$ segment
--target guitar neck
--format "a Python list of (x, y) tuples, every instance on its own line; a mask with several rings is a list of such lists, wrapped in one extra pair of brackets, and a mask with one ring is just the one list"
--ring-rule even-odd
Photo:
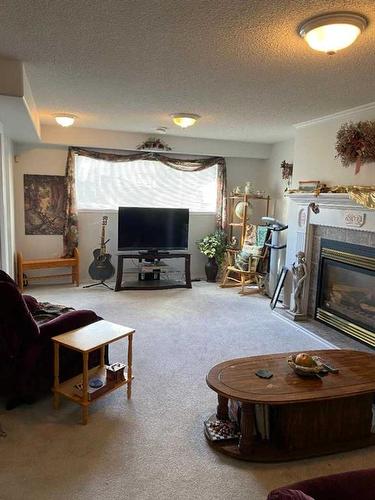
[(105, 226), (104, 221), (102, 225), (101, 235), (101, 239), (100, 250), (102, 255), (106, 253), (105, 236)]

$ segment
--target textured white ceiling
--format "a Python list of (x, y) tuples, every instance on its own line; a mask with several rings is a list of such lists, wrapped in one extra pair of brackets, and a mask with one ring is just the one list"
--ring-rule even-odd
[[(292, 124), (370, 102), (375, 100), (374, 82), (375, 0), (118, 0), (1, 0), (0, 5), (0, 55), (24, 60), (42, 123), (52, 123), (50, 114), (63, 111), (79, 115), (77, 126), (150, 133), (160, 126), (167, 126), (169, 134), (221, 139), (273, 142), (292, 135)], [(331, 57), (311, 50), (297, 34), (296, 30), (299, 23), (309, 16), (333, 10), (354, 10), (367, 16), (370, 21), (369, 27), (353, 46)], [(171, 124), (169, 114), (182, 111), (197, 113), (203, 116), (197, 125), (184, 131)]]

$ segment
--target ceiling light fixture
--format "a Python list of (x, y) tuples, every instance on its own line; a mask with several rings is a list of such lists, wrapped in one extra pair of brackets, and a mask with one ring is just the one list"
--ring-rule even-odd
[(330, 55), (334, 54), (338, 51), (347, 47), (352, 44), (366, 27), (368, 23), (365, 17), (356, 13), (346, 12), (335, 12), (314, 17), (301, 24), (298, 29), (299, 35), (304, 38), (310, 47), (315, 50), (324, 52)]
[(72, 126), (76, 118), (76, 116), (71, 114), (59, 114), (54, 116), (57, 123), (63, 127), (67, 127)]
[(177, 114), (172, 114), (171, 116), (174, 123), (182, 128), (186, 128), (191, 126), (195, 124), (196, 122), (200, 117), (200, 116), (196, 114), (186, 113), (179, 113)]
[(167, 132), (167, 128), (165, 127), (158, 127), (160, 128), (156, 128), (156, 132), (160, 134), (166, 134)]

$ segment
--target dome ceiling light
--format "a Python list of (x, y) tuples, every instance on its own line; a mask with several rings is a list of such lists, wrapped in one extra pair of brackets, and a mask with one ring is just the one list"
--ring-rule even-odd
[(63, 127), (67, 127), (72, 126), (76, 118), (76, 116), (71, 114), (57, 114), (59, 115), (55, 115), (54, 117), (57, 123)]
[(179, 113), (177, 114), (172, 114), (171, 116), (174, 123), (182, 128), (186, 128), (191, 126), (195, 124), (196, 122), (200, 117), (200, 116), (196, 114), (186, 113)]
[(355, 13), (347, 12), (335, 12), (314, 17), (301, 24), (298, 29), (299, 35), (304, 38), (310, 47), (315, 50), (324, 52), (330, 55), (334, 54), (338, 51), (351, 45), (364, 30), (367, 26), (368, 22), (364, 16)]

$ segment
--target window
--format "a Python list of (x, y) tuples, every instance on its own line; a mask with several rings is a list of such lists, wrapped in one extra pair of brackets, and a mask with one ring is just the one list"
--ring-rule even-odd
[(117, 210), (119, 206), (149, 207), (188, 208), (193, 212), (216, 212), (217, 183), (217, 167), (215, 166), (196, 172), (188, 172), (176, 170), (156, 161), (111, 162), (89, 158), (82, 156), (76, 156), (76, 173), (77, 205), (78, 209), (106, 210), (111, 209)]

